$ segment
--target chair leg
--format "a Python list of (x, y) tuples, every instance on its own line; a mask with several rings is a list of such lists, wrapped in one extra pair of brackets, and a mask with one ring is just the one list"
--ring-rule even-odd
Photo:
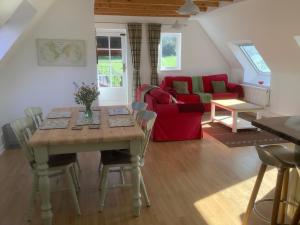
[(73, 179), (71, 173), (72, 168), (70, 167), (68, 168), (67, 168), (65, 172), (66, 172), (67, 178), (69, 183), (70, 189), (76, 209), (78, 215), (81, 215), (81, 211), (79, 205), (78, 199), (77, 197), (76, 190)]
[(108, 180), (109, 166), (103, 166), (102, 174), (101, 178), (100, 189), (101, 187), (100, 194), (100, 203), (99, 212), (102, 212), (103, 211), (104, 205), (107, 189)]
[(28, 222), (31, 222), (32, 220), (32, 213), (34, 204), (36, 200), (36, 196), (38, 189), (38, 176), (34, 171), (33, 175), (32, 190), (33, 191), (31, 191), (29, 207), (28, 212), (28, 219), (27, 217)]
[(122, 185), (126, 184), (125, 183), (125, 178), (124, 171), (124, 167), (121, 166), (120, 169), (120, 173)]
[(244, 215), (242, 225), (248, 225), (249, 218), (254, 206), (255, 201), (260, 187), (266, 170), (267, 169), (267, 165), (266, 164), (262, 164), (259, 171), (254, 187), (248, 204), (247, 209)]
[(78, 158), (78, 156), (76, 156), (76, 164), (79, 172), (82, 172)]
[(288, 191), (289, 175), (289, 169), (286, 169), (284, 173), (283, 184), (281, 194), (281, 201), (279, 211), (279, 222), (280, 224), (284, 224), (285, 220), (286, 212), (287, 203), (286, 205)]
[(141, 190), (146, 202), (146, 206), (148, 207), (152, 206), (151, 205), (148, 194), (146, 188), (143, 177), (141, 172), (140, 170), (141, 186)]
[(274, 201), (273, 205), (271, 221), (271, 225), (277, 225), (278, 213), (279, 212), (280, 200), (282, 188), (283, 182), (284, 174), (286, 170), (287, 169), (280, 168), (278, 171), (277, 179), (276, 184), (274, 197)]
[(76, 188), (76, 191), (79, 191), (80, 189), (80, 185), (78, 175), (76, 171), (75, 164), (72, 166), (71, 166), (70, 170), (72, 177), (74, 181), (74, 184)]
[(298, 205), (298, 206), (293, 217), (290, 225), (298, 225), (298, 224), (300, 220), (300, 205)]
[(101, 186), (103, 175), (103, 167), (104, 167), (102, 163), (101, 162), (100, 160), (99, 168), (101, 168), (99, 171), (99, 177), (100, 175), (99, 184), (99, 190), (101, 190)]

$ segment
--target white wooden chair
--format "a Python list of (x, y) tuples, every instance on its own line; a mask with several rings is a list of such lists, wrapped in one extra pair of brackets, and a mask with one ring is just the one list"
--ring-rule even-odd
[[(30, 205), (28, 211), (28, 221), (31, 221), (32, 211), (33, 205), (35, 201), (38, 190), (39, 176), (38, 178), (37, 166), (34, 160), (34, 152), (32, 148), (28, 145), (28, 141), (32, 134), (35, 132), (36, 128), (32, 119), (27, 117), (25, 118), (17, 119), (10, 124), (29, 163), (31, 167), (33, 177), (32, 190), (30, 200)], [(79, 189), (79, 184), (77, 175), (74, 166), (76, 162), (76, 154), (63, 154), (57, 155), (50, 156), (48, 163), (49, 167), (49, 176), (50, 178), (59, 176), (64, 174), (67, 178), (72, 195), (76, 210), (78, 215), (82, 214), (81, 213), (77, 196), (77, 192)]]
[[(29, 107), (24, 110), (26, 116), (31, 118), (34, 122), (36, 129), (37, 129), (42, 125), (43, 121), (43, 113), (41, 108), (39, 107)], [(78, 169), (81, 173), (81, 169), (80, 165), (77, 154), (76, 157), (76, 164), (78, 168)]]
[[(125, 168), (129, 170), (131, 169), (131, 157), (129, 148), (122, 150), (118, 150), (104, 151), (102, 152), (101, 163), (104, 166), (101, 172), (100, 189), (100, 207), (99, 211), (101, 212), (104, 206), (105, 198), (108, 187), (107, 188), (108, 180), (108, 175), (111, 169), (116, 167), (121, 168), (121, 167)], [(151, 111), (141, 111), (137, 113), (137, 120), (142, 122), (140, 125), (143, 130), (145, 134), (141, 151), (140, 160), (140, 166), (144, 166), (144, 159), (148, 144), (150, 139), (151, 133), (156, 117), (156, 113)], [(147, 206), (150, 206), (150, 201), (146, 189), (142, 174), (139, 169), (141, 180), (141, 190)], [(121, 186), (127, 186), (131, 184), (122, 184)]]
[(135, 101), (136, 102), (132, 102), (131, 106), (132, 112), (133, 115), (136, 120), (137, 113), (140, 111), (143, 111), (147, 109), (148, 104), (147, 103)]

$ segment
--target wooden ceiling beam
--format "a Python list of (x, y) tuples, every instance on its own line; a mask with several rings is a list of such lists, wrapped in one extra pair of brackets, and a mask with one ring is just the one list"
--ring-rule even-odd
[[(139, 4), (154, 5), (152, 4), (159, 5), (175, 5), (182, 6), (185, 2), (185, 0), (95, 0), (95, 5), (98, 3), (112, 3), (135, 4)], [(195, 0), (194, 2), (199, 4), (203, 3), (204, 4), (212, 4), (214, 5), (218, 3), (220, 1), (218, 0)], [(225, 0), (228, 1), (233, 1), (231, 0)]]
[(130, 12), (119, 13), (113, 12), (103, 12), (105, 13), (101, 13), (101, 15), (109, 15), (114, 16), (112, 15), (119, 16), (133, 16), (154, 17), (190, 17), (187, 15), (180, 15), (176, 13), (177, 14), (171, 13), (173, 14), (167, 14), (153, 13), (149, 14), (145, 13), (140, 14), (136, 13), (138, 14), (133, 14)]

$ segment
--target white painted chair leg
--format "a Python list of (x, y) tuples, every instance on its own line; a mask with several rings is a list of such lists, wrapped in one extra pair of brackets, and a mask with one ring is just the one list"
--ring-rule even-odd
[(73, 178), (75, 187), (76, 187), (76, 191), (79, 191), (80, 189), (80, 187), (78, 175), (76, 172), (75, 163), (72, 167), (71, 165), (70, 171)]
[(145, 198), (147, 208), (148, 207), (152, 206), (151, 205), (147, 191), (145, 185), (143, 177), (141, 172), (140, 170), (140, 174), (141, 190), (144, 198)]
[(78, 199), (77, 197), (76, 190), (73, 179), (71, 173), (72, 168), (70, 167), (66, 169), (66, 173), (68, 180), (70, 188), (71, 193), (73, 198), (74, 204), (78, 215), (81, 215), (81, 211), (79, 205)]
[(122, 185), (125, 185), (125, 178), (124, 171), (124, 167), (122, 167), (124, 166), (120, 167), (120, 173)]
[(32, 220), (32, 214), (34, 203), (36, 202), (36, 198), (38, 187), (38, 175), (34, 172), (33, 171), (33, 176), (32, 189), (31, 193), (29, 206), (28, 211), (28, 219), (27, 217), (28, 222), (31, 222)]
[(109, 166), (103, 166), (101, 179), (100, 188), (101, 189), (100, 192), (100, 203), (99, 212), (102, 212), (104, 207), (104, 205), (107, 189), (108, 180)]
[(77, 157), (79, 156), (76, 156), (76, 164), (79, 172), (82, 172), (78, 158)]

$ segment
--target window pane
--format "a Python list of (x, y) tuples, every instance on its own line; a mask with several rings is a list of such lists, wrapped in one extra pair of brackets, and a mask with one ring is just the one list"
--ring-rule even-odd
[(97, 67), (98, 75), (103, 76), (111, 75), (110, 74), (109, 51), (107, 50), (100, 50), (98, 51), (97, 52)]
[(110, 85), (110, 77), (106, 76), (99, 76), (98, 80), (99, 82), (99, 86), (102, 87), (109, 87)]
[(242, 45), (241, 47), (244, 52), (245, 52), (248, 57), (252, 62), (258, 71), (264, 73), (269, 73), (271, 72), (270, 68), (269, 68), (260, 54), (254, 45)]
[(104, 36), (98, 36), (97, 39), (97, 48), (108, 48), (109, 46), (108, 37)]
[(114, 87), (122, 87), (123, 83), (123, 80), (121, 76), (112, 76), (111, 79), (111, 86)]
[(166, 36), (162, 36), (161, 48), (162, 52), (161, 57), (162, 55), (161, 62), (161, 66), (166, 68), (167, 67), (171, 67), (176, 68), (177, 66), (177, 59), (176, 54), (177, 56), (176, 50), (177, 44), (177, 40), (176, 36), (168, 35)]
[(123, 75), (123, 68), (122, 51), (120, 50), (111, 50), (111, 61), (112, 71), (112, 75), (116, 75), (121, 76)]
[(110, 48), (113, 49), (121, 49), (121, 37), (110, 37)]

